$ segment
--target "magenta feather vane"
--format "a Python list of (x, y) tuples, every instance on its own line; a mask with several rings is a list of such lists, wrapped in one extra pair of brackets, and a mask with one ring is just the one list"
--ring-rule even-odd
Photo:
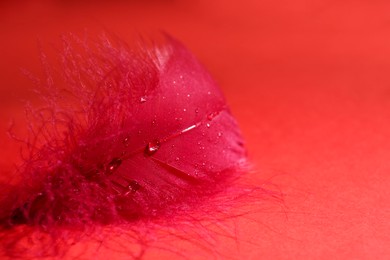
[(61, 60), (62, 66), (58, 73), (52, 73), (44, 54), (42, 58), (47, 79), (42, 84), (40, 95), (46, 104), (43, 108), (30, 110), (29, 127), (32, 136), (27, 140), (27, 155), (24, 163), (19, 169), (23, 183), (16, 186), (3, 204), (2, 223), (9, 228), (21, 225), (36, 227), (49, 232), (57, 228), (82, 229), (86, 226), (107, 225), (159, 219), (174, 219), (188, 209), (195, 208), (208, 203), (209, 198), (225, 190), (244, 171), (246, 164), (246, 153), (237, 123), (231, 114), (221, 91), (209, 74), (187, 49), (174, 39), (166, 35), (164, 43), (132, 49), (119, 41), (113, 43), (106, 37), (92, 45), (73, 36), (64, 40), (64, 50)]

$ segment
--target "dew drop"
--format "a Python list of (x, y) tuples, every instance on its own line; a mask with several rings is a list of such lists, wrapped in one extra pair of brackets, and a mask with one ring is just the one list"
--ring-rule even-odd
[(218, 137), (221, 137), (223, 135), (222, 132), (218, 132)]
[(185, 108), (182, 110), (185, 112), (188, 110)]
[(123, 144), (126, 148), (127, 147), (129, 146), (129, 139), (127, 136), (125, 139), (124, 137)]
[(128, 187), (129, 191), (133, 193), (134, 193), (140, 189), (141, 187), (141, 186), (137, 181), (133, 180), (129, 183)]
[(209, 129), (210, 125), (208, 122), (206, 125)]
[(145, 103), (147, 100), (146, 96), (142, 96), (140, 99), (140, 103)]
[(219, 112), (212, 112), (214, 113), (210, 113), (207, 117), (208, 120), (212, 120), (213, 119), (217, 116), (218, 116)]
[(158, 140), (154, 140), (154, 141), (149, 142), (146, 147), (145, 152), (148, 155), (152, 155), (157, 152), (160, 147), (160, 142)]
[(120, 158), (113, 158), (111, 162), (108, 164), (107, 169), (108, 170), (107, 173), (110, 174), (111, 174), (121, 165), (122, 161)]

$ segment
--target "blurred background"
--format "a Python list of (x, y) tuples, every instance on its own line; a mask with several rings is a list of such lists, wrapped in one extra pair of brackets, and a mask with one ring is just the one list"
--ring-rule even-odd
[(250, 157), (256, 171), (252, 183), (257, 183), (270, 178), (285, 194), (286, 211), (259, 212), (255, 217), (256, 225), (240, 220), (238, 226), (243, 241), (238, 248), (232, 248), (220, 241), (220, 252), (230, 252), (232, 259), (368, 259), (385, 259), (390, 257), (390, 173), (390, 76), (390, 2), (377, 0), (300, 0), (296, 1), (278, 0), (244, 0), (240, 1), (218, 0), (191, 0), (54, 1), (4, 1), (0, 1), (0, 143), (3, 155), (0, 159), (0, 166), (9, 172), (18, 157), (18, 149), (6, 136), (10, 118), (22, 118), (23, 100), (31, 98), (32, 82), (21, 74), (21, 67), (36, 72), (40, 71), (38, 41), (49, 51), (59, 44), (61, 34), (69, 32), (95, 35), (105, 30), (131, 42), (139, 34), (146, 37), (162, 30), (179, 39), (199, 58), (220, 84), (244, 133)]

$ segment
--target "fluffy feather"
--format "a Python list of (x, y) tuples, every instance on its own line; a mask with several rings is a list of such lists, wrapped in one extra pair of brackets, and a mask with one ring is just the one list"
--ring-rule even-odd
[(76, 38), (64, 39), (64, 53), (61, 57), (62, 65), (59, 76), (49, 70), (45, 56), (42, 57), (47, 79), (40, 93), (46, 104), (44, 108), (30, 111), (31, 138), (27, 140), (28, 155), (21, 169), (23, 184), (15, 188), (9, 200), (2, 205), (7, 209), (2, 218), (2, 223), (10, 227), (25, 224), (50, 231), (58, 227), (64, 228), (83, 229), (88, 226), (122, 223), (159, 218), (167, 219), (203, 202), (210, 196), (226, 189), (227, 185), (241, 173), (246, 160), (246, 154), (238, 127), (227, 106), (223, 95), (215, 82), (188, 50), (175, 40), (167, 36), (164, 44), (133, 50), (120, 42), (114, 45), (106, 38), (92, 46)]

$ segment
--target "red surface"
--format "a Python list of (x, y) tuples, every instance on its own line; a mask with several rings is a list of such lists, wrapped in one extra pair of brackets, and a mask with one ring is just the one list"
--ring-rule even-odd
[[(29, 97), (31, 83), (20, 75), (19, 66), (38, 71), (37, 37), (44, 43), (58, 42), (58, 36), (66, 31), (80, 32), (87, 27), (92, 33), (105, 28), (130, 41), (136, 32), (146, 33), (162, 29), (177, 37), (199, 57), (219, 82), (244, 133), (251, 159), (258, 172), (252, 176), (254, 184), (269, 178), (285, 193), (285, 210), (269, 205), (275, 202), (264, 202), (266, 208), (276, 208), (254, 214), (255, 222), (249, 222), (245, 218), (237, 220), (239, 246), (222, 238), (216, 245), (217, 250), (236, 259), (292, 259), (296, 258), (327, 259), (382, 259), (390, 257), (390, 174), (390, 76), (390, 20), (389, 16), (390, 4), (386, 1), (236, 1), (117, 1), (106, 2), (46, 1), (36, 5), (20, 1), (3, 1), (0, 6), (0, 69), (1, 132), (5, 132), (9, 117), (20, 117), (21, 105), (18, 99)], [(0, 134), (4, 149), (0, 162), (3, 169), (9, 169), (17, 156), (17, 151), (6, 138), (6, 134)], [(152, 250), (144, 258), (173, 258), (169, 252)], [(99, 257), (116, 256), (125, 257), (112, 248), (99, 251)], [(197, 249), (192, 258), (205, 258), (208, 254)]]

